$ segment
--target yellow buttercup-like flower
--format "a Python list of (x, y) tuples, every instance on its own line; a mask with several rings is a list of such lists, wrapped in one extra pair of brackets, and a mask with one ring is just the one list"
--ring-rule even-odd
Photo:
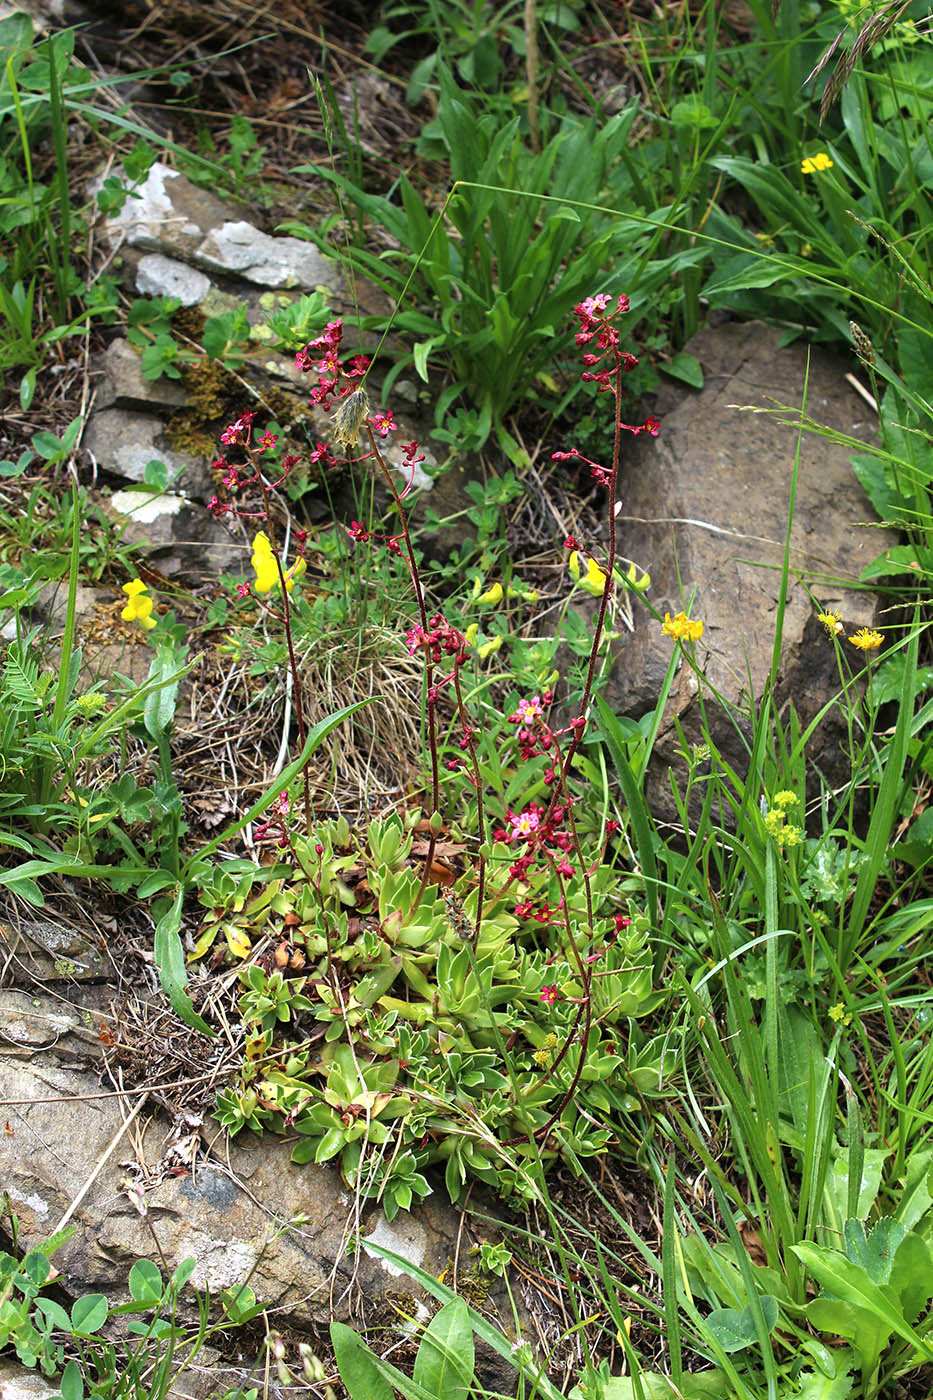
[(704, 623), (700, 620), (690, 620), (685, 613), (681, 611), (672, 618), (669, 612), (666, 613), (661, 632), (679, 641), (698, 641), (704, 632)]
[(829, 636), (833, 637), (842, 632), (843, 628), (841, 617), (841, 613), (834, 611), (826, 611), (817, 614), (817, 619), (823, 626)]
[(873, 629), (861, 628), (853, 635), (849, 636), (848, 640), (854, 646), (863, 651), (875, 650), (881, 646), (884, 639), (882, 633)]
[(121, 612), (121, 618), (125, 621), (138, 623), (140, 627), (147, 631), (152, 630), (156, 625), (156, 619), (151, 616), (154, 604), (152, 598), (148, 595), (147, 587), (143, 581), (137, 578), (122, 586), (122, 591), (128, 595), (128, 602)]
[(832, 167), (834, 163), (826, 152), (820, 152), (812, 157), (808, 157), (802, 160), (801, 165), (801, 172), (807, 174), (811, 174), (826, 170)]

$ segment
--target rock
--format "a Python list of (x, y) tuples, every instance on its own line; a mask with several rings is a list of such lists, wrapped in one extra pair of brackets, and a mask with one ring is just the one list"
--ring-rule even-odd
[(104, 234), (112, 244), (122, 243), (191, 266), (210, 274), (232, 275), (265, 288), (295, 287), (310, 291), (320, 287), (333, 291), (349, 305), (351, 300), (339, 265), (321, 254), (312, 243), (292, 237), (275, 237), (262, 232), (210, 192), (196, 185), (160, 162), (155, 162), (122, 209), (105, 221)]
[(258, 1298), (286, 1312), (291, 1326), (299, 1328), (347, 1317), (360, 1289), (371, 1303), (396, 1294), (421, 1295), (410, 1279), (400, 1277), (365, 1248), (347, 1250), (355, 1235), (387, 1246), (436, 1276), (447, 1268), (456, 1251), (461, 1221), (456, 1211), (440, 1197), (428, 1198), (413, 1215), (386, 1222), (379, 1207), (368, 1206), (360, 1214), (332, 1164), (297, 1166), (288, 1160), (292, 1144), (272, 1136), (227, 1140), (210, 1120), (204, 1123), (204, 1138), (216, 1145), (217, 1159), (203, 1161), (199, 1136), (187, 1114), (177, 1128), (152, 1116), (149, 1105), (128, 1122), (140, 1096), (133, 1092), (120, 1099), (101, 1090), (97, 1077), (65, 1067), (46, 1051), (40, 1063), (10, 1055), (0, 1057), (0, 1095), (6, 1102), (13, 1134), (0, 1134), (0, 1176), (18, 1211), (20, 1247), (27, 1249), (47, 1238), (80, 1194), (71, 1218), (77, 1233), (54, 1257), (65, 1287), (75, 1293), (102, 1291), (112, 1303), (125, 1298), (128, 1270), (137, 1257), (154, 1257), (153, 1230), (170, 1269), (186, 1257), (196, 1258), (195, 1285), (212, 1291), (248, 1282)]
[[(742, 740), (710, 694), (713, 687), (733, 706), (746, 708), (761, 698), (771, 662), (788, 505), (797, 433), (766, 412), (736, 412), (736, 405), (768, 410), (774, 402), (799, 406), (810, 356), (806, 413), (821, 424), (870, 443), (874, 435), (865, 406), (844, 380), (846, 365), (825, 350), (798, 343), (782, 348), (778, 331), (760, 324), (731, 323), (700, 333), (686, 348), (704, 365), (705, 389), (667, 391), (657, 410), (662, 422), (660, 437), (632, 441), (623, 462), (618, 552), (652, 574), (651, 600), (661, 613), (685, 609), (706, 625), (696, 656), (707, 682), (704, 691), (714, 742), (730, 763), (748, 766)], [(803, 434), (791, 546), (791, 576), (782, 637), (786, 653), (799, 647), (815, 610), (799, 575), (856, 582), (861, 570), (885, 546), (884, 532), (859, 524), (876, 518), (849, 465), (851, 450), (813, 434)], [(647, 613), (635, 608), (635, 630), (616, 644), (616, 662), (605, 692), (615, 713), (638, 718), (655, 705), (671, 655), (671, 642)], [(671, 765), (684, 776), (675, 721), (682, 726), (687, 745), (703, 739), (696, 676), (683, 665), (675, 679), (647, 780), (648, 801), (657, 818), (678, 821), (667, 772)], [(832, 581), (813, 586), (819, 604), (871, 624), (874, 601)], [(817, 708), (838, 690), (838, 681), (829, 676)]]
[(181, 382), (163, 376), (156, 380), (144, 378), (141, 371), (140, 355), (130, 342), (122, 338), (113, 341), (94, 366), (100, 375), (95, 396), (95, 412), (99, 413), (108, 408), (145, 412), (155, 406), (171, 408), (183, 407), (187, 397)]
[(121, 543), (146, 547), (154, 558), (161, 573), (169, 577), (182, 573), (194, 573), (200, 582), (215, 579), (220, 573), (246, 570), (250, 551), (246, 544), (237, 539), (203, 507), (178, 494), (127, 490), (117, 492), (103, 505), (107, 515), (121, 522)]
[(0, 1048), (5, 1053), (9, 1047), (29, 1052), (55, 1046), (76, 1034), (86, 1030), (79, 1013), (64, 1001), (56, 1002), (47, 997), (41, 998), (23, 990), (8, 988), (0, 990)]
[(84, 439), (84, 446), (92, 454), (101, 470), (133, 482), (143, 483), (148, 462), (154, 460), (163, 462), (168, 469), (169, 476), (190, 495), (206, 499), (213, 493), (213, 482), (208, 464), (202, 459), (186, 453), (173, 451), (164, 445), (163, 424), (152, 414), (133, 412), (119, 408), (109, 408), (92, 415)]
[(58, 924), (48, 919), (23, 919), (18, 926), (5, 925), (7, 951), (12, 955), (12, 974), (16, 980), (28, 979), (32, 982), (87, 980), (105, 977), (114, 971), (101, 943), (91, 937), (65, 925)]
[(51, 1400), (55, 1396), (60, 1394), (60, 1388), (44, 1377), (39, 1371), (29, 1370), (10, 1359), (0, 1359), (0, 1400)]
[(154, 253), (141, 257), (136, 270), (136, 289), (142, 296), (169, 297), (179, 300), (183, 306), (194, 306), (200, 304), (212, 289), (210, 279), (203, 273), (178, 260)]

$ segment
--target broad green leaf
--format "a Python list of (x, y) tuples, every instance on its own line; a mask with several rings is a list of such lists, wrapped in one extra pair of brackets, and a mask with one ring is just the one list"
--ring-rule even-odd
[(130, 1293), (135, 1302), (157, 1305), (163, 1294), (163, 1280), (159, 1269), (151, 1260), (140, 1259), (132, 1266), (129, 1276)]
[(889, 1287), (875, 1285), (862, 1268), (855, 1265), (840, 1252), (808, 1243), (790, 1246), (812, 1276), (828, 1293), (858, 1309), (862, 1309), (886, 1328), (914, 1346), (922, 1356), (933, 1359), (933, 1350), (905, 1320), (899, 1302), (893, 1295)]
[(179, 933), (184, 892), (183, 887), (179, 887), (173, 904), (156, 926), (154, 942), (154, 958), (162, 987), (168, 997), (174, 1011), (185, 1023), (209, 1036), (216, 1034), (196, 1012), (186, 990), (187, 976), (184, 951)]
[(925, 1309), (928, 1301), (933, 1295), (933, 1259), (930, 1247), (926, 1240), (914, 1230), (904, 1238), (894, 1257), (890, 1280), (891, 1289), (899, 1296), (906, 1320), (914, 1324)]
[(670, 361), (659, 366), (664, 373), (689, 385), (696, 388), (703, 388), (704, 378), (701, 362), (694, 356), (684, 351), (674, 356)]
[(75, 1360), (69, 1360), (65, 1367), (59, 1383), (62, 1400), (83, 1400), (84, 1392), (84, 1386), (80, 1368)]
[(416, 371), (424, 383), (429, 382), (427, 362), (432, 349), (437, 342), (437, 336), (425, 341), (419, 342), (414, 345), (412, 354), (413, 362)]
[(885, 1284), (890, 1281), (894, 1257), (906, 1234), (905, 1227), (892, 1217), (882, 1217), (867, 1236), (864, 1223), (861, 1219), (851, 1219), (846, 1222), (844, 1233), (848, 1258), (863, 1269), (875, 1284)]
[(108, 1311), (107, 1299), (101, 1294), (90, 1294), (76, 1300), (71, 1310), (71, 1321), (74, 1332), (83, 1335), (93, 1334), (99, 1330), (107, 1319)]
[(796, 1400), (844, 1400), (852, 1393), (853, 1381), (849, 1369), (831, 1379), (819, 1373), (811, 1371), (803, 1372), (798, 1379), (799, 1392)]
[[(757, 1337), (754, 1315), (751, 1307), (747, 1306), (741, 1310), (729, 1308), (716, 1309), (707, 1316), (706, 1323), (724, 1351), (728, 1353), (735, 1352), (756, 1343)], [(764, 1294), (759, 1300), (769, 1334), (777, 1324), (778, 1310), (776, 1299)]]
[(474, 1364), (475, 1356), (472, 1330), (466, 1305), (462, 1300), (458, 1299), (445, 1304), (434, 1317), (423, 1335), (414, 1366), (414, 1380), (440, 1398), (455, 1397), (459, 1400), (465, 1400), (474, 1380)]
[(330, 1335), (338, 1370), (342, 1381), (351, 1400), (394, 1400), (392, 1385), (382, 1377), (375, 1363), (375, 1357), (363, 1340), (354, 1330), (339, 1322), (331, 1322)]
[(183, 1260), (174, 1270), (172, 1274), (171, 1281), (178, 1289), (182, 1288), (190, 1278), (196, 1267), (197, 1261), (190, 1257)]
[(42, 1298), (36, 1300), (36, 1307), (39, 1312), (44, 1315), (50, 1327), (60, 1331), (71, 1332), (71, 1322), (68, 1314), (63, 1307), (52, 1299)]
[(891, 1330), (866, 1310), (837, 1299), (820, 1297), (813, 1300), (807, 1305), (806, 1314), (811, 1326), (827, 1334), (844, 1337), (853, 1343), (859, 1354), (863, 1371), (870, 1374), (876, 1369), (882, 1353), (891, 1338)]

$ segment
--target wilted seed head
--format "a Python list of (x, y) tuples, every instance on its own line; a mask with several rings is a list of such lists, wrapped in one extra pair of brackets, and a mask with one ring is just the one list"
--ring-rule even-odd
[(359, 388), (341, 401), (334, 416), (335, 436), (338, 443), (345, 448), (350, 448), (356, 445), (361, 427), (369, 411), (369, 402), (365, 389)]
[(875, 362), (875, 356), (871, 339), (856, 322), (850, 321), (849, 326), (856, 352), (863, 363), (869, 366), (873, 366)]

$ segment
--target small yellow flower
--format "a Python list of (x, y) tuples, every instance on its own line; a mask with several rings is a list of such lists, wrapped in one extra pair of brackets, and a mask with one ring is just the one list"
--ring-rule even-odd
[(767, 831), (774, 838), (780, 840), (781, 833), (784, 825), (784, 813), (778, 809), (772, 808), (767, 813), (764, 820)]
[(833, 166), (833, 161), (826, 152), (820, 152), (812, 157), (805, 158), (801, 163), (801, 172), (807, 174), (811, 174), (829, 169)]
[(862, 651), (868, 651), (878, 649), (882, 644), (884, 639), (881, 633), (873, 629), (861, 628), (853, 635), (848, 638), (849, 642)]
[[(577, 583), (594, 597), (601, 597), (605, 589), (606, 573), (591, 556), (584, 558), (579, 551), (571, 551), (568, 560), (568, 565), (575, 583)], [(584, 562), (586, 571), (584, 576), (583, 570)]]
[(476, 649), (480, 660), (484, 660), (492, 653), (498, 651), (501, 647), (503, 639), (501, 635), (497, 635), (489, 641), (481, 645)]
[(798, 800), (797, 796), (794, 792), (787, 790), (782, 790), (775, 794), (773, 800), (774, 806), (782, 809), (786, 809), (798, 804)]
[(497, 581), (493, 584), (483, 593), (479, 596), (478, 601), (485, 604), (495, 605), (502, 601), (504, 595), (504, 591), (501, 583)]
[(851, 1024), (853, 1017), (851, 1012), (847, 1012), (843, 1003), (837, 1003), (829, 1009), (828, 1013), (831, 1019), (837, 1023), (847, 1026)]
[(631, 588), (638, 592), (646, 592), (650, 586), (651, 581), (650, 576), (647, 572), (643, 572), (639, 578), (636, 566), (633, 561), (629, 566), (625, 574), (625, 578)]
[(147, 587), (143, 581), (137, 578), (122, 586), (122, 591), (128, 595), (128, 602), (121, 612), (121, 618), (125, 621), (135, 621), (146, 631), (152, 630), (156, 625), (156, 619), (151, 616), (153, 609), (153, 599), (148, 595)]
[[(255, 593), (267, 593), (279, 585), (279, 572), (269, 539), (265, 532), (261, 531), (254, 537), (251, 563), (256, 575)], [(302, 556), (285, 574), (285, 588), (288, 593), (292, 592), (295, 581), (306, 572), (307, 564)]]
[(685, 613), (681, 611), (672, 619), (669, 612), (665, 612), (665, 617), (662, 627), (662, 633), (670, 636), (676, 640), (681, 641), (686, 640), (691, 642), (699, 640), (704, 630), (704, 623), (700, 620), (690, 620)]
[(98, 713), (106, 707), (106, 696), (99, 692), (88, 692), (77, 697), (76, 703), (80, 711), (85, 714), (92, 715)]
[(833, 637), (842, 632), (843, 628), (840, 613), (833, 611), (819, 612), (817, 618), (824, 628), (829, 636)]
[(475, 643), (478, 632), (478, 624), (473, 621), (466, 629), (464, 633), (464, 640), (467, 646), (472, 647)]
[(802, 833), (800, 828), (794, 825), (788, 823), (783, 826), (778, 837), (779, 844), (788, 848), (795, 847), (800, 844)]

